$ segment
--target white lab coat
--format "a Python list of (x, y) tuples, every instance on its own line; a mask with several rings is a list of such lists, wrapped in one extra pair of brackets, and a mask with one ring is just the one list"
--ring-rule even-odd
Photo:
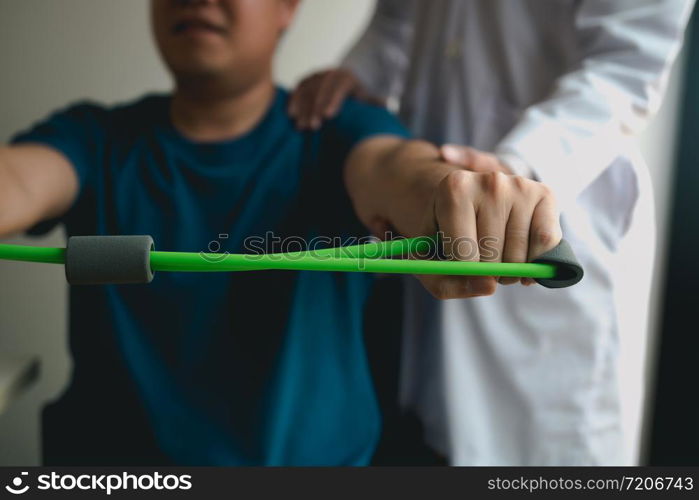
[[(634, 463), (623, 435), (618, 364), (620, 355), (615, 266), (625, 262), (619, 251), (622, 238), (635, 226), (644, 233), (643, 269), (637, 280), (631, 306), (638, 315), (646, 315), (655, 234), (649, 178), (633, 138), (658, 108), (672, 64), (677, 55), (694, 0), (379, 0), (371, 23), (344, 61), (375, 95), (399, 98), (401, 117), (417, 136), (439, 143), (463, 143), (496, 154), (515, 171), (551, 185), (561, 206), (563, 230), (587, 272), (580, 285), (562, 290), (516, 286), (500, 287), (494, 297), (441, 302), (432, 299), (415, 280), (408, 281), (400, 404), (417, 412), (425, 425), (427, 440), (454, 465), (580, 465)], [(642, 391), (636, 388), (632, 408), (640, 417)], [(634, 333), (634, 342), (645, 342), (645, 327)]]

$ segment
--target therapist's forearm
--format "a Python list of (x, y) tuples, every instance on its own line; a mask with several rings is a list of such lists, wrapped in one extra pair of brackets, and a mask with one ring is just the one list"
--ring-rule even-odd
[(643, 129), (655, 112), (664, 94), (666, 80), (680, 48), (686, 23), (694, 2), (689, 0), (599, 2), (592, 0), (581, 2), (576, 15), (580, 39), (590, 38), (589, 42), (580, 48), (581, 63), (571, 72), (560, 76), (546, 99), (532, 105), (523, 112), (520, 119), (496, 147), (494, 152), (499, 156), (515, 158), (532, 170), (534, 177), (551, 186), (564, 206), (572, 207), (577, 198), (616, 158), (625, 153), (629, 139)]

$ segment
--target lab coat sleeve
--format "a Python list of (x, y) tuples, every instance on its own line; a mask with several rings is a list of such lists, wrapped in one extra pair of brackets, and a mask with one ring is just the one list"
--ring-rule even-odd
[(575, 23), (580, 43), (580, 59), (576, 69), (557, 80), (551, 93), (546, 99), (526, 109), (521, 119), (496, 148), (496, 154), (517, 173), (527, 173), (552, 187), (563, 208), (570, 203), (623, 152), (623, 146), (631, 136), (638, 133), (657, 110), (666, 87), (672, 63), (677, 57), (694, 0), (581, 0), (577, 7)]
[(399, 97), (402, 92), (409, 61), (409, 54), (414, 30), (413, 26), (414, 0), (378, 0), (371, 20), (367, 28), (345, 57), (341, 65), (354, 73), (373, 96), (386, 100)]

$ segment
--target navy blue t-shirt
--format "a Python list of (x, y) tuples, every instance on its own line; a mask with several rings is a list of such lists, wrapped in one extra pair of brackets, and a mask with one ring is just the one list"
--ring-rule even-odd
[[(71, 384), (61, 398), (43, 411), (45, 463), (247, 465), (361, 465), (369, 462), (379, 435), (380, 420), (362, 339), (362, 314), (372, 278), (360, 273), (264, 271), (231, 273), (157, 273), (152, 284), (71, 287), (70, 294), (70, 347), (74, 362)], [(169, 120), (169, 95), (148, 96), (132, 104), (109, 109), (91, 104), (76, 105), (55, 114), (12, 141), (41, 143), (55, 148), (71, 160), (79, 178), (81, 192), (65, 216), (35, 228), (36, 233), (62, 221), (69, 235), (151, 234), (158, 250), (201, 252), (221, 244), (221, 251), (243, 253), (245, 238), (273, 233), (276, 237), (361, 236), (363, 229), (355, 218), (340, 177), (348, 152), (361, 141), (376, 134), (408, 135), (403, 126), (385, 110), (348, 100), (338, 117), (316, 132), (298, 132), (286, 114), (287, 93), (279, 89), (266, 115), (252, 131), (231, 141), (195, 144), (178, 133)]]

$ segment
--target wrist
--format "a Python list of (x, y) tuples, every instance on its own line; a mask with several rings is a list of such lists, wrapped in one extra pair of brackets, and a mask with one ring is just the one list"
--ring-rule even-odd
[(404, 236), (417, 236), (423, 234), (421, 226), (426, 219), (426, 214), (433, 212), (435, 194), (442, 183), (451, 173), (462, 170), (461, 167), (444, 162), (440, 156), (439, 148), (432, 144), (424, 141), (412, 140), (405, 142), (387, 158), (381, 171), (381, 179), (378, 183), (383, 192), (387, 193), (384, 217)]

